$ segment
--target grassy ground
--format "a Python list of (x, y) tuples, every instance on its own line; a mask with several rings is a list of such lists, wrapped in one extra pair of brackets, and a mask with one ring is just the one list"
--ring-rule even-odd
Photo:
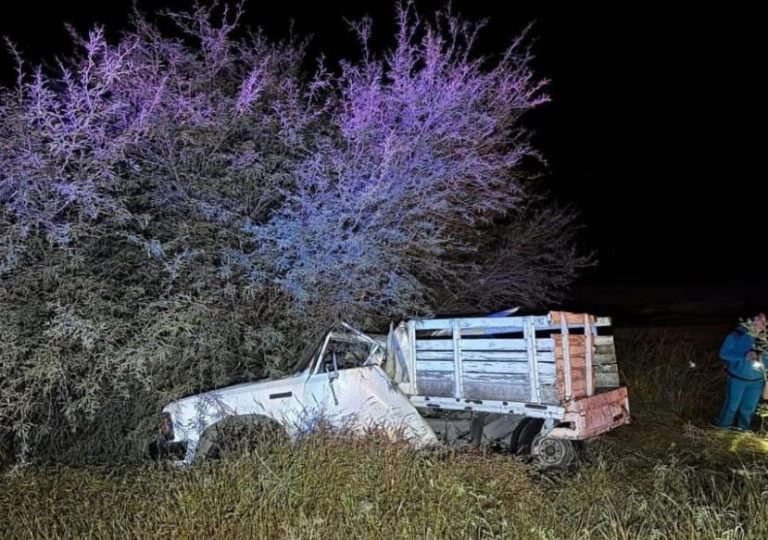
[(720, 403), (724, 383), (715, 352), (726, 329), (694, 329), (623, 331), (616, 338), (622, 372), (629, 386), (634, 422), (592, 443), (581, 464), (567, 473), (542, 475), (512, 456), (485, 453), (417, 452), (376, 439), (341, 441), (321, 436), (268, 454), (184, 471), (148, 465), (113, 469), (29, 468), (0, 476), (0, 534), (12, 538), (144, 538), (166, 536), (177, 538), (566, 538), (768, 538), (768, 440), (759, 433), (744, 434), (707, 428)]

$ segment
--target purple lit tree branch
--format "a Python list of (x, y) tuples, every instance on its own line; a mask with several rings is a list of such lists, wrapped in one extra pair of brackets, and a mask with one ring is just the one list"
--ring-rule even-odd
[[(296, 188), (265, 224), (249, 227), (257, 246), (252, 258), (254, 263), (312, 313), (328, 317), (346, 317), (371, 323), (383, 314), (403, 315), (455, 308), (472, 309), (500, 307), (499, 302), (514, 302), (533, 307), (553, 298), (587, 261), (571, 248), (573, 213), (537, 205), (522, 160), (537, 157), (520, 117), (548, 99), (544, 91), (545, 82), (535, 77), (530, 68), (531, 55), (521, 36), (495, 63), (471, 53), (480, 26), (465, 22), (447, 12), (438, 13), (435, 23), (425, 22), (408, 3), (398, 11), (397, 42), (392, 50), (377, 58), (368, 49), (371, 21), (365, 20), (355, 26), (364, 50), (362, 62), (344, 62), (335, 86), (337, 93), (329, 119), (331, 130), (316, 141), (316, 151), (296, 169)], [(501, 218), (509, 220), (502, 239), (492, 225)]]

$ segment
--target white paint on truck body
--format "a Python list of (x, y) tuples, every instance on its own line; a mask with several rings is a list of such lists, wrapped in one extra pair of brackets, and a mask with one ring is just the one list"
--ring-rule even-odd
[[(620, 386), (612, 335), (597, 335), (597, 328), (610, 326), (610, 319), (552, 311), (548, 316), (500, 317), (416, 320), (391, 326), (388, 336), (370, 337), (343, 323), (328, 333), (292, 376), (237, 385), (181, 399), (164, 408), (174, 427), (166, 443), (186, 444), (186, 454), (180, 463), (189, 463), (196, 457), (204, 431), (227, 417), (268, 419), (280, 425), (291, 439), (301, 437), (322, 423), (349, 433), (384, 432), (393, 439), (409, 441), (415, 448), (438, 443), (438, 438), (423, 414), (434, 424), (435, 416), (460, 414), (539, 418), (544, 422), (540, 434), (563, 439), (584, 440), (629, 422), (629, 407), (626, 388)], [(573, 374), (583, 378), (586, 373), (591, 383), (569, 382)]]
[[(166, 406), (162, 412), (170, 414), (173, 425), (173, 442), (184, 442), (188, 446), (182, 463), (188, 464), (195, 458), (200, 440), (205, 430), (227, 417), (240, 416), (255, 416), (272, 420), (282, 426), (289, 437), (294, 439), (311, 432), (321, 422), (350, 433), (363, 433), (374, 429), (386, 433), (394, 440), (403, 439), (418, 447), (438, 443), (434, 431), (398, 387), (379, 365), (383, 359), (383, 349), (379, 343), (370, 338), (349, 333), (330, 332), (306, 368), (301, 373), (277, 380), (266, 380), (227, 387), (177, 400)], [(339, 365), (345, 360), (336, 355), (344, 350), (357, 355), (350, 365)]]

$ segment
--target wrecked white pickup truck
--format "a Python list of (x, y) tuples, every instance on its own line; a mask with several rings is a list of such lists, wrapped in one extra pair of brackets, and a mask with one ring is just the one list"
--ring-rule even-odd
[(419, 447), (440, 443), (499, 445), (513, 451), (530, 452), (541, 466), (565, 466), (575, 457), (574, 442), (585, 440), (629, 422), (627, 387), (620, 385), (610, 319), (563, 312), (551, 312), (547, 315), (411, 320), (390, 328), (388, 336), (368, 336), (342, 323), (328, 333), (297, 367), (296, 374), (283, 378), (236, 385), (180, 399), (163, 408), (162, 435), (154, 448), (186, 465), (198, 457), (213, 457), (218, 449), (216, 438), (221, 426), (231, 422), (266, 426), (292, 438), (298, 438), (322, 423), (354, 433), (374, 429)]

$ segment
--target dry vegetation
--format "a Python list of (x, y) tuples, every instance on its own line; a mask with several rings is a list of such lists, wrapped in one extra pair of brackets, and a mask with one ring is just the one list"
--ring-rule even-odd
[(507, 455), (487, 453), (421, 453), (377, 439), (339, 440), (322, 435), (263, 454), (182, 471), (151, 464), (108, 469), (82, 468), (30, 468), (7, 472), (0, 481), (0, 519), (6, 536), (14, 538), (218, 537), (225, 538), (768, 538), (768, 442), (757, 421), (757, 432), (748, 434), (716, 430), (706, 426), (719, 405), (724, 382), (715, 351), (726, 328), (700, 329), (696, 331), (649, 329), (617, 333), (620, 364), (629, 386), (634, 423), (593, 442), (578, 467), (566, 473), (541, 475), (523, 461)]

